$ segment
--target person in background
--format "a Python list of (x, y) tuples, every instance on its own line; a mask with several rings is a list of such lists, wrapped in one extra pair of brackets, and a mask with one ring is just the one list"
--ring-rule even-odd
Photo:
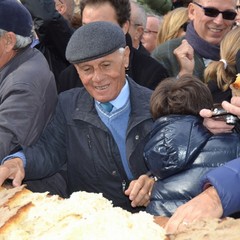
[(237, 12), (236, 21), (235, 22), (236, 26), (239, 26), (240, 24), (240, 0), (237, 0), (236, 10)]
[(145, 27), (146, 27), (147, 16), (146, 15), (145, 9), (139, 3), (132, 0), (130, 1), (131, 7), (131, 11), (129, 27), (128, 33), (130, 34), (132, 41), (132, 46), (136, 49), (140, 51), (145, 54), (149, 55), (148, 51), (145, 48), (142, 44), (142, 42), (141, 42)]
[(152, 13), (150, 14), (151, 13), (147, 14), (147, 20), (146, 27), (144, 30), (143, 38), (142, 39), (142, 43), (145, 48), (150, 53), (156, 48), (157, 44), (157, 36), (160, 25), (161, 26), (163, 18), (162, 17)]
[(73, 21), (72, 20), (73, 15), (74, 13), (75, 5), (75, 1), (73, 0), (54, 0), (55, 4), (55, 7), (58, 12), (69, 22)]
[(202, 80), (205, 67), (206, 67), (211, 60), (220, 60), (220, 50), (219, 46), (222, 39), (232, 28), (234, 24), (236, 16), (236, 0), (196, 0), (188, 4), (188, 11), (190, 22), (187, 27), (185, 38), (179, 38), (168, 41), (160, 45), (153, 51), (152, 56), (160, 62), (167, 70), (169, 75), (174, 77), (186, 74), (193, 74)]
[(185, 75), (177, 79), (169, 78), (161, 82), (153, 92), (150, 103), (151, 108), (151, 112), (155, 121), (149, 140), (144, 149), (144, 156), (147, 165), (152, 174), (158, 178), (153, 188), (149, 204), (146, 211), (156, 216), (165, 216), (169, 217), (175, 212), (177, 208), (190, 200), (201, 192), (199, 185), (200, 180), (203, 175), (210, 170), (240, 156), (240, 135), (236, 133), (230, 133), (214, 135), (209, 132), (207, 128), (203, 125), (203, 121), (199, 114), (200, 110), (204, 108), (212, 109), (213, 105), (213, 101), (210, 90), (202, 81), (191, 75)]
[[(173, 233), (187, 226), (187, 224), (196, 220), (203, 218), (218, 218), (230, 215), (234, 213), (240, 212), (240, 190), (239, 186), (240, 182), (240, 162), (238, 158), (207, 173), (202, 179), (200, 186), (202, 188), (203, 192), (188, 202), (177, 209), (174, 214), (169, 220), (166, 226), (166, 231), (169, 233)], [(218, 121), (212, 118), (212, 112), (207, 109), (201, 109), (200, 114), (204, 119), (204, 125), (214, 134), (232, 132), (233, 126), (227, 124), (223, 121)], [(239, 117), (240, 117), (240, 97), (235, 96), (232, 97), (230, 102), (224, 101), (222, 102), (222, 106), (226, 111)], [(236, 56), (236, 68), (238, 73), (240, 73), (240, 49)], [(239, 133), (240, 133), (239, 127), (234, 129)]]
[(188, 13), (188, 9), (183, 7), (180, 7), (168, 12), (163, 18), (163, 21), (159, 29), (157, 36), (157, 45), (163, 44), (165, 42), (169, 40), (181, 37), (185, 35), (188, 22), (189, 22)]
[(57, 102), (57, 94), (54, 77), (45, 58), (38, 50), (31, 48), (33, 23), (30, 14), (24, 6), (16, 0), (1, 0), (0, 3), (0, 159), (24, 146), (29, 146), (35, 143), (51, 118)]
[(236, 67), (236, 56), (238, 51), (240, 47), (240, 28), (235, 28), (228, 32), (221, 42), (220, 47), (220, 61), (212, 61), (206, 68), (204, 72), (204, 79), (210, 89), (215, 103), (220, 103), (225, 100), (230, 101), (232, 94), (230, 87), (231, 84), (235, 81), (237, 72)]
[[(153, 123), (149, 108), (149, 102), (152, 91), (135, 83), (132, 79), (125, 74), (125, 69), (129, 63), (129, 49), (126, 45), (125, 35), (119, 25), (108, 22), (98, 21), (84, 25), (76, 30), (69, 41), (66, 52), (66, 57), (75, 66), (85, 88), (75, 88), (60, 94), (54, 117), (37, 143), (29, 148), (24, 148), (23, 152), (19, 152), (5, 159), (0, 167), (0, 186), (7, 177), (13, 179), (13, 186), (21, 185), (23, 179), (43, 179), (56, 173), (66, 163), (67, 169), (66, 179), (68, 194), (80, 190), (89, 192), (102, 193), (104, 197), (112, 201), (115, 206), (119, 206), (132, 212), (143, 210), (148, 203), (154, 180), (146, 174), (148, 170), (143, 159), (143, 148)], [(55, 187), (62, 188), (62, 184), (57, 181)], [(13, 158), (17, 156), (22, 158)]]
[[(167, 72), (165, 68), (153, 58), (142, 53), (136, 49), (132, 47), (132, 42), (129, 34), (128, 33), (130, 17), (130, 13), (131, 9), (129, 0), (124, 0), (120, 1), (116, 0), (81, 0), (80, 5), (81, 9), (82, 23), (85, 24), (96, 21), (106, 21), (114, 23), (120, 26), (125, 34), (127, 43), (130, 49), (130, 62), (126, 72), (131, 78), (139, 84), (153, 90), (157, 86), (159, 82), (167, 77)], [(60, 82), (60, 92), (76, 87), (81, 87), (82, 85), (81, 81), (73, 65), (71, 65), (62, 72)]]
[(70, 20), (73, 14), (74, 0), (34, 0), (36, 1), (28, 0), (24, 0), (23, 5), (28, 9), (32, 16), (34, 23), (34, 28), (38, 37), (39, 43), (34, 47), (42, 52), (47, 60), (51, 70), (54, 74), (57, 88), (59, 91), (59, 75), (62, 70), (69, 66), (69, 62), (66, 60), (65, 53), (67, 44), (70, 38), (74, 31), (74, 29), (71, 25)]

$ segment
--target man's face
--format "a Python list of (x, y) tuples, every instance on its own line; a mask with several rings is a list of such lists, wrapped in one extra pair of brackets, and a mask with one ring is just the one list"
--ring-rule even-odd
[[(92, 97), (100, 102), (104, 102), (112, 100), (116, 98), (120, 92), (125, 83), (125, 67), (128, 67), (129, 61), (129, 49), (130, 48), (126, 47), (124, 53), (117, 51), (111, 54), (101, 58), (87, 62), (78, 64), (75, 64), (75, 66), (81, 79), (83, 84)], [(109, 22), (114, 23), (119, 26), (115, 10), (110, 4), (109, 2), (104, 3), (91, 5), (86, 5), (82, 13), (82, 23), (85, 24), (98, 21), (105, 21)]]
[(82, 22), (83, 24), (87, 24), (92, 22), (101, 21), (105, 21), (114, 23), (118, 25), (117, 18), (115, 10), (110, 4), (110, 3), (107, 2), (105, 3), (90, 5), (86, 5), (82, 13)]
[(149, 16), (147, 19), (146, 28), (143, 35), (142, 42), (144, 47), (151, 53), (155, 48), (157, 44), (157, 35), (160, 24), (160, 20), (155, 17)]
[(74, 64), (80, 77), (83, 84), (86, 89), (93, 98), (101, 102), (106, 102), (115, 99), (119, 94), (121, 90), (125, 83), (125, 67), (127, 67), (129, 62), (129, 48), (127, 47), (124, 49), (118, 50), (113, 53), (103, 57), (97, 59), (82, 63)]
[[(194, 27), (199, 36), (203, 39), (212, 44), (219, 45), (221, 41), (228, 31), (232, 28), (234, 21), (235, 20), (228, 20), (224, 19), (221, 13), (218, 16), (214, 17), (210, 17), (205, 15), (204, 13), (204, 9), (203, 9), (199, 6), (193, 3), (189, 3), (189, 16), (190, 20), (193, 20)], [(204, 7), (211, 7), (219, 10), (220, 11), (235, 11), (236, 4), (236, 0), (202, 0), (197, 2), (198, 3)]]

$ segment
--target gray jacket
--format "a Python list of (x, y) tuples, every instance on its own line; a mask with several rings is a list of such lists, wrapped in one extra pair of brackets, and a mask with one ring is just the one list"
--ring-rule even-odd
[[(167, 41), (164, 43), (158, 46), (152, 53), (152, 57), (154, 58), (163, 65), (168, 72), (170, 78), (171, 77), (175, 77), (179, 74), (180, 68), (178, 61), (173, 52), (175, 48), (177, 48), (181, 43), (184, 38), (183, 37), (179, 38), (178, 38)], [(194, 67), (194, 75), (201, 79), (203, 79), (203, 74), (205, 67), (203, 60), (203, 58), (198, 55), (199, 54), (194, 53), (195, 66)]]
[(0, 159), (14, 151), (21, 146), (29, 146), (37, 140), (51, 117), (56, 105), (57, 99), (56, 85), (53, 74), (50, 70), (47, 62), (42, 54), (38, 50), (28, 47), (19, 52), (17, 55), (0, 70)]
[[(99, 117), (95, 108), (94, 100), (84, 88), (74, 88), (60, 94), (55, 115), (52, 122), (48, 126), (37, 144), (32, 147), (23, 149), (27, 159), (26, 172), (26, 180), (45, 178), (44, 177), (50, 176), (56, 172), (67, 162), (67, 181), (69, 194), (75, 191), (101, 192), (107, 198), (113, 201), (114, 205), (120, 206), (131, 211), (135, 210), (131, 208), (129, 198), (124, 194), (123, 189), (128, 187), (129, 181), (123, 167), (119, 150), (115, 141), (111, 133)], [(133, 81), (129, 79), (130, 92), (131, 110), (127, 131), (126, 146), (127, 157), (134, 179), (147, 172), (147, 169), (143, 157), (143, 150), (147, 137), (151, 130), (153, 122), (149, 109), (149, 102), (151, 94), (150, 90), (140, 86)]]

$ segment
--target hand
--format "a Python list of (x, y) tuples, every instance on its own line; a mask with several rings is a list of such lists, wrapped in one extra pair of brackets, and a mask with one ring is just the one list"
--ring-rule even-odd
[(167, 233), (174, 233), (182, 230), (186, 227), (188, 223), (198, 220), (198, 219), (211, 217), (212, 218), (219, 218), (223, 215), (223, 210), (221, 202), (217, 192), (214, 187), (209, 187), (203, 192), (185, 204), (179, 207), (173, 215), (169, 220), (165, 228)]
[(231, 103), (227, 102), (228, 101), (223, 101), (222, 103), (222, 107), (227, 111), (230, 113), (231, 113), (238, 116), (239, 118), (240, 116), (240, 97), (234, 96), (231, 99)]
[(146, 175), (142, 175), (136, 180), (131, 181), (131, 182), (128, 188), (125, 192), (126, 195), (128, 195), (130, 200), (132, 201), (131, 204), (132, 207), (142, 206), (146, 206), (148, 205), (150, 201), (150, 197), (152, 189), (154, 183), (154, 179)]
[(190, 44), (185, 39), (181, 42), (183, 43), (173, 51), (173, 52), (177, 59), (179, 63), (180, 67), (180, 71), (178, 75), (179, 77), (185, 74), (193, 74), (194, 67), (195, 63), (194, 60), (194, 51)]
[(201, 115), (204, 119), (203, 123), (206, 128), (211, 132), (214, 134), (221, 133), (228, 133), (233, 131), (231, 130), (235, 127), (233, 125), (229, 125), (224, 121), (219, 121), (212, 118), (212, 111), (208, 109), (202, 109), (200, 112), (200, 117)]
[(19, 186), (21, 185), (23, 178), (24, 180), (25, 173), (23, 163), (21, 159), (19, 158), (15, 158), (7, 160), (0, 166), (0, 186), (3, 184), (6, 179), (12, 179), (13, 181), (12, 183), (14, 187)]

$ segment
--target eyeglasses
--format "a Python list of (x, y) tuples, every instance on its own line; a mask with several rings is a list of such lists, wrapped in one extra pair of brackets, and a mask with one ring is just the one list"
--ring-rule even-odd
[(149, 34), (153, 33), (155, 34), (159, 33), (157, 31), (153, 31), (146, 29), (145, 28), (144, 33)]
[(217, 17), (221, 12), (223, 19), (228, 20), (234, 20), (237, 14), (236, 12), (232, 11), (219, 11), (218, 9), (211, 7), (204, 7), (201, 5), (195, 2), (191, 2), (194, 4), (198, 6), (204, 10), (204, 14), (209, 17)]

